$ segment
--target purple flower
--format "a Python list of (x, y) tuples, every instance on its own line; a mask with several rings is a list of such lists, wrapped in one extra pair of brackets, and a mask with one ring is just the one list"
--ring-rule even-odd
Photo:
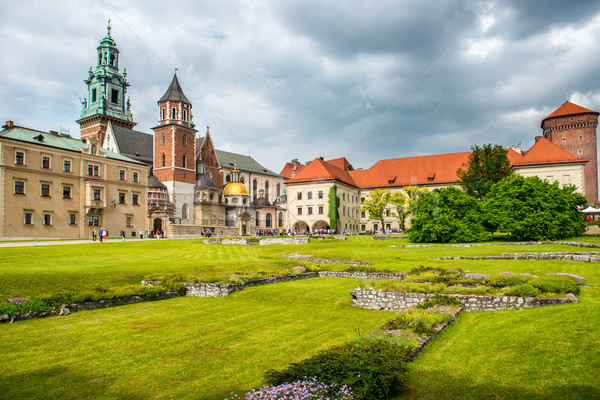
[[(354, 400), (351, 388), (345, 385), (339, 386), (335, 384), (328, 385), (319, 381), (315, 376), (302, 381), (298, 381), (275, 386), (264, 386), (252, 390), (244, 395), (244, 400), (309, 400), (316, 399), (345, 400)], [(224, 400), (240, 400), (239, 396), (235, 394)], [(332, 398), (326, 395), (334, 388), (336, 393)]]

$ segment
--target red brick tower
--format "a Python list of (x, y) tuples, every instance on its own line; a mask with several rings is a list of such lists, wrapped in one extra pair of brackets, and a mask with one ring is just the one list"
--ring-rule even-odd
[(159, 125), (152, 128), (154, 132), (154, 152), (153, 173), (168, 189), (171, 201), (176, 207), (176, 215), (181, 216), (182, 220), (189, 219), (193, 204), (194, 188), (196, 181), (195, 161), (196, 151), (195, 129), (192, 120), (191, 103), (184, 94), (175, 73), (170, 86), (158, 102), (159, 110)]
[(598, 199), (598, 182), (597, 149), (596, 131), (598, 123), (598, 112), (588, 109), (567, 101), (552, 113), (542, 120), (541, 126), (544, 137), (575, 156), (588, 160), (584, 168), (584, 193), (589, 202), (596, 202)]

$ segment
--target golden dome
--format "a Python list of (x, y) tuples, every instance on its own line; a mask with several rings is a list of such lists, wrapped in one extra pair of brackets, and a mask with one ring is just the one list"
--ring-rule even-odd
[(223, 191), (223, 195), (225, 196), (234, 195), (245, 196), (249, 196), (249, 193), (246, 187), (243, 183), (239, 182), (229, 182), (225, 187)]

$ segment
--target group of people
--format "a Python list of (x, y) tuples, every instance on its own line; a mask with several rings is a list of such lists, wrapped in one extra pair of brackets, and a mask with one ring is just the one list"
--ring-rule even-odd
[(95, 243), (96, 239), (99, 239), (100, 243), (101, 243), (107, 239), (108, 235), (108, 231), (101, 228), (99, 232), (98, 233), (94, 227), (94, 229), (92, 233), (92, 238)]

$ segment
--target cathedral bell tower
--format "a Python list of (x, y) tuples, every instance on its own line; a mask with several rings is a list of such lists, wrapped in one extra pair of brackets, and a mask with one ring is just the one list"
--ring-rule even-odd
[(125, 68), (122, 75), (119, 71), (119, 52), (114, 41), (111, 36), (111, 28), (109, 19), (106, 36), (101, 40), (97, 49), (98, 53), (97, 66), (93, 72), (90, 66), (88, 77), (85, 81), (88, 91), (88, 97), (82, 100), (83, 108), (78, 122), (81, 129), (81, 138), (85, 139), (92, 134), (98, 136), (100, 143), (103, 144), (109, 121), (116, 126), (120, 126), (130, 129), (136, 125), (133, 121), (129, 99), (126, 100), (126, 93), (129, 83), (126, 79), (127, 74)]
[(196, 182), (196, 143), (195, 136), (197, 131), (194, 127), (191, 110), (192, 105), (183, 92), (175, 72), (170, 86), (158, 102), (159, 114), (159, 125), (152, 128), (154, 132), (154, 156), (153, 171), (155, 176), (168, 188), (171, 198), (171, 202), (175, 204), (177, 210), (176, 216), (181, 217), (183, 223), (190, 219), (194, 201), (194, 189)]

